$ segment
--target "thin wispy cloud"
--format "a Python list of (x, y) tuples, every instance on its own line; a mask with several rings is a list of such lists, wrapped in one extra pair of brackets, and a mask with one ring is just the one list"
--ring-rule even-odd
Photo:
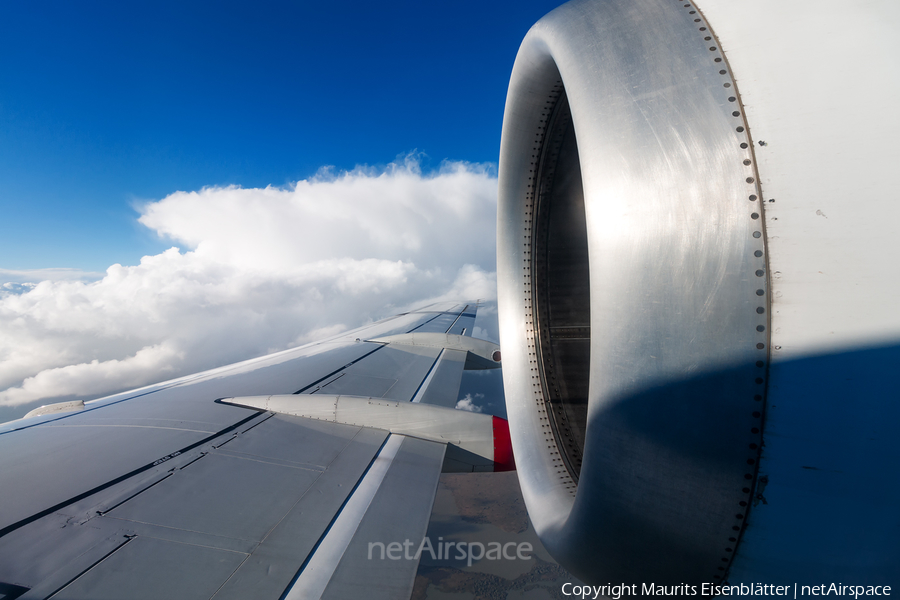
[(438, 172), (423, 174), (414, 158), (377, 170), (363, 168), (341, 173), (326, 172), (289, 186), (260, 188), (209, 187), (193, 192), (178, 192), (139, 207), (141, 223), (173, 243), (173, 248), (129, 266), (113, 265), (101, 276), (46, 277), (32, 282), (0, 275), (0, 405), (16, 405), (69, 396), (95, 397), (313, 341), (432, 299), (494, 298), (495, 290), (496, 180), (487, 166), (447, 162)]
[(33, 285), (42, 281), (94, 281), (102, 278), (103, 273), (86, 271), (70, 268), (53, 268), (22, 270), (0, 269), (0, 281), (7, 292), (17, 286), (22, 289), (30, 289)]

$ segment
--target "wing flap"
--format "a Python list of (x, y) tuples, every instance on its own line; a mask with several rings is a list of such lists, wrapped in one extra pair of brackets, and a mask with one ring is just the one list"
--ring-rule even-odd
[[(411, 438), (406, 438), (393, 464), (329, 582), (322, 598), (333, 600), (365, 597), (372, 600), (406, 598), (411, 595), (419, 561), (418, 548), (425, 536), (436, 492), (445, 450), (444, 445)], [(385, 545), (386, 552), (390, 544), (400, 544), (405, 547), (400, 560), (381, 559), (379, 542)]]
[(466, 351), (444, 349), (441, 353), (431, 375), (431, 380), (417, 401), (423, 404), (428, 404), (450, 408), (455, 408), (458, 401), (458, 392), (466, 359)]
[(385, 433), (362, 428), (352, 444), (347, 447), (317, 482), (316, 487), (303, 497), (265, 538), (216, 595), (215, 599), (277, 598), (282, 595), (296, 575), (298, 569), (308, 557), (365, 471), (386, 438)]
[(90, 569), (52, 597), (56, 600), (71, 600), (89, 598), (93, 600), (118, 600), (125, 594), (132, 600), (157, 600), (161, 598), (210, 598), (220, 584), (245, 558), (245, 554), (202, 546), (184, 544), (156, 538), (140, 536), (131, 539), (119, 547), (99, 564)]
[[(410, 597), (419, 560), (416, 551), (426, 532), (445, 452), (445, 445), (403, 436), (392, 435), (352, 496), (286, 594), (285, 600), (298, 600), (310, 598), (346, 599), (363, 597), (392, 599)], [(405, 544), (406, 552), (397, 560), (385, 560), (385, 556), (393, 556), (393, 547)], [(383, 556), (377, 553), (379, 549), (391, 548), (391, 553)]]

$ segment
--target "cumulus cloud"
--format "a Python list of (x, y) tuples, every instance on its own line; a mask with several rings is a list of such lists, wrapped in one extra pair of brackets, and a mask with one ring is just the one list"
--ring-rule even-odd
[(478, 264), (494, 253), (496, 181), (483, 166), (448, 162), (437, 174), (423, 175), (412, 158), (379, 172), (364, 167), (334, 176), (329, 169), (287, 188), (244, 189), (239, 187), (208, 188), (195, 192), (178, 192), (142, 207), (140, 222), (164, 235), (187, 245), (199, 255), (235, 266), (270, 272), (292, 271), (298, 266), (330, 261), (338, 257), (358, 260), (376, 257), (387, 262), (411, 262), (427, 257), (428, 267), (455, 270), (462, 264)]
[(129, 266), (111, 265), (102, 276), (53, 269), (57, 276), (17, 278), (0, 269), (0, 405), (17, 405), (66, 396), (95, 397), (320, 339), (419, 304), (438, 299), (494, 298), (496, 180), (486, 166), (448, 162), (438, 172), (422, 174), (416, 161), (409, 158), (380, 170), (362, 168), (336, 174), (328, 170), (289, 186), (246, 189), (232, 186), (177, 193), (139, 207), (139, 222), (171, 241), (174, 247)]

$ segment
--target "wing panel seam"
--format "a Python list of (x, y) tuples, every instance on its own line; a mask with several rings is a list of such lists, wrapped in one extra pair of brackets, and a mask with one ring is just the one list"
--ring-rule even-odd
[[(24, 526), (51, 514), (62, 508), (72, 504), (148, 470), (158, 465), (158, 460), (137, 468), (127, 473), (66, 500), (7, 526), (0, 530), (0, 538)], [(260, 415), (264, 412), (256, 412), (256, 413), (220, 431), (177, 451), (178, 454), (182, 454), (211, 441), (220, 436), (240, 427)]]

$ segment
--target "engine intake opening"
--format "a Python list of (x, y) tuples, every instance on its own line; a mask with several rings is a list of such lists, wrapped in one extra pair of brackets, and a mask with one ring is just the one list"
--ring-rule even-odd
[(590, 284), (588, 242), (582, 181), (576, 138), (567, 97), (562, 91), (551, 113), (532, 183), (535, 194), (532, 265), (533, 297), (536, 344), (546, 407), (558, 448), (570, 475), (577, 482), (580, 473), (585, 442), (590, 366)]

